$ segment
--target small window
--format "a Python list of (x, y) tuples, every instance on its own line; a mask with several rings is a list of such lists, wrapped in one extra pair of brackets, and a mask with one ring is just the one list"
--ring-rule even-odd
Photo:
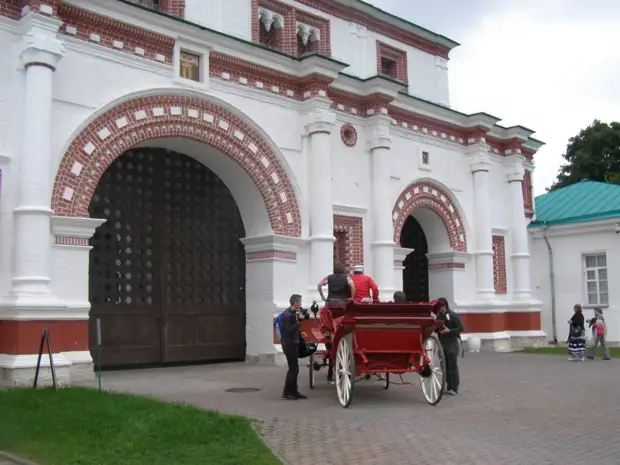
[(590, 254), (584, 256), (585, 277), (585, 288), (587, 305), (609, 305), (607, 265), (605, 252), (599, 254)]
[(180, 77), (184, 79), (192, 80), (200, 83), (200, 69), (201, 57), (195, 54), (183, 51), (181, 51), (180, 56)]
[(397, 78), (397, 62), (388, 58), (382, 57), (381, 60), (381, 71), (383, 75), (389, 76), (395, 79)]
[(428, 165), (430, 161), (430, 157), (429, 152), (425, 151), (423, 151), (421, 155), (422, 160), (422, 164), (427, 165)]

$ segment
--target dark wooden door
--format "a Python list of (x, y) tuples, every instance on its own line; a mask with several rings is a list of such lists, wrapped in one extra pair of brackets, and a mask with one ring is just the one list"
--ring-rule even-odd
[(97, 187), (89, 211), (91, 217), (108, 219), (93, 236), (90, 266), (90, 299), (92, 307), (90, 317), (91, 350), (94, 354), (96, 319), (100, 318), (102, 330), (102, 366), (109, 367), (166, 363), (229, 360), (243, 360), (245, 356), (245, 253), (239, 238), (244, 237), (244, 229), (235, 201), (227, 188), (214, 173), (190, 157), (161, 149), (141, 149), (128, 152), (119, 158), (108, 168)]
[(426, 255), (428, 252), (428, 246), (424, 232), (420, 224), (413, 216), (409, 216), (405, 223), (401, 234), (400, 243), (403, 248), (410, 248), (415, 249), (405, 259), (403, 263), (404, 267), (403, 274), (403, 290), (407, 297), (407, 301), (418, 302), (425, 302), (429, 300), (429, 291), (428, 260)]

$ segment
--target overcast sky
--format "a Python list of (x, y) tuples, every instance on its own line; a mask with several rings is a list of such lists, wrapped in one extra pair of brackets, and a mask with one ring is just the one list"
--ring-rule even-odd
[(536, 131), (534, 137), (547, 143), (535, 156), (534, 193), (539, 196), (554, 180), (569, 138), (597, 118), (606, 121), (620, 120), (620, 0), (423, 0), (366, 0), (376, 6), (463, 44), (451, 53), (450, 68), (451, 105), (454, 109), (468, 113), (483, 111), (502, 119), (502, 125), (522, 125)]

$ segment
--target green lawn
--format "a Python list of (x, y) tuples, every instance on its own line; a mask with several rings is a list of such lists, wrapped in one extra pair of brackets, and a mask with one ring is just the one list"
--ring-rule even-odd
[(79, 388), (67, 388), (56, 391), (45, 389), (19, 389), (0, 391), (0, 449), (44, 465), (199, 465), (207, 464), (228, 465), (275, 465), (280, 463), (257, 436), (249, 420), (241, 417), (223, 415), (184, 405), (163, 403), (149, 398), (104, 392), (100, 394), (95, 390)]
[[(525, 348), (522, 352), (526, 353), (545, 354), (568, 355), (568, 350), (566, 346), (548, 346), (550, 347), (534, 348)], [(611, 347), (610, 350), (610, 356), (613, 358), (620, 358), (620, 347)], [(596, 357), (603, 357), (603, 351), (599, 347), (596, 352)], [(587, 348), (589, 356), (590, 349), (590, 345)]]

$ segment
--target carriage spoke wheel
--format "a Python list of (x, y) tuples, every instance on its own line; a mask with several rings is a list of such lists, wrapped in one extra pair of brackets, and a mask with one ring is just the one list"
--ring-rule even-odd
[(315, 375), (315, 371), (314, 364), (316, 360), (314, 354), (311, 354), (309, 358), (309, 385), (310, 389), (314, 389), (316, 380)]
[(337, 348), (335, 373), (337, 394), (341, 406), (345, 408), (349, 407), (352, 401), (354, 389), (355, 375), (355, 362), (352, 344), (352, 335), (350, 334), (340, 340)]
[(428, 367), (420, 375), (421, 386), (422, 392), (427, 402), (432, 405), (438, 404), (443, 396), (445, 390), (446, 380), (445, 356), (441, 345), (436, 336), (430, 336), (425, 339), (423, 347), (424, 352), (430, 361)]

